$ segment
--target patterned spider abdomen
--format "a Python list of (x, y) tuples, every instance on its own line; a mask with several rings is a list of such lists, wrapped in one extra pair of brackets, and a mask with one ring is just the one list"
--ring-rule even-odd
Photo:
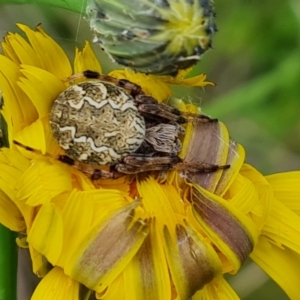
[(196, 64), (204, 52), (211, 47), (212, 35), (217, 31), (214, 19), (214, 12), (211, 0), (124, 0), (120, 1), (114, 0), (90, 0), (87, 9), (87, 13), (91, 28), (95, 34), (95, 41), (110, 55), (113, 60), (122, 65), (130, 67), (140, 72), (164, 75), (176, 75), (179, 70), (188, 68)]
[(139, 113), (134, 98), (123, 89), (107, 82), (99, 81), (88, 81), (73, 85), (60, 94), (54, 102), (51, 110), (50, 121), (51, 127), (55, 138), (59, 145), (64, 149), (68, 156), (77, 161), (92, 165), (113, 165), (122, 160), (123, 157), (137, 150), (144, 140), (145, 136), (145, 122), (143, 117)]

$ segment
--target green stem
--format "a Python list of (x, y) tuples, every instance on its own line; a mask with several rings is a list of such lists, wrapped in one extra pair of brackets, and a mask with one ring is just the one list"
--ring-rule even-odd
[(48, 5), (68, 10), (79, 13), (83, 13), (85, 11), (86, 3), (87, 0), (0, 0), (0, 5), (3, 4), (29, 4)]
[[(7, 299), (12, 300), (16, 300), (17, 294), (17, 271), (18, 255), (16, 241), (17, 234), (8, 229), (1, 224), (0, 225), (0, 300), (5, 300)], [(0, 134), (1, 132), (0, 141), (0, 147), (8, 147), (7, 130), (6, 122), (3, 119), (0, 113)], [(0, 94), (0, 107), (2, 107), (3, 101), (1, 93)]]
[(16, 294), (17, 288), (16, 284), (17, 282), (16, 278), (17, 272), (17, 248), (15, 240), (16, 238), (16, 234), (12, 233), (9, 229), (5, 228), (1, 223), (0, 226), (0, 284), (0, 299), (6, 300), (7, 299), (12, 300), (16, 300)]

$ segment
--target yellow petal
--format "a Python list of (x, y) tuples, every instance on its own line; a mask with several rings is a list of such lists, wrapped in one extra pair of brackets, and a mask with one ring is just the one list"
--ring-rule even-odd
[(71, 177), (69, 171), (68, 166), (65, 166), (61, 163), (52, 165), (49, 161), (40, 159), (39, 160), (33, 161), (32, 165), (23, 173), (17, 185), (17, 196), (19, 200), (26, 200), (26, 204), (34, 206), (50, 202), (52, 198), (61, 193), (65, 191), (70, 191), (72, 187)]
[(172, 94), (171, 88), (167, 84), (160, 80), (159, 79), (158, 77), (141, 73), (135, 73), (134, 71), (127, 69), (123, 70), (115, 70), (109, 73), (110, 76), (121, 79), (126, 79), (140, 86), (145, 94), (149, 95), (155, 98), (156, 100), (161, 101), (166, 100), (170, 98)]
[(17, 24), (20, 29), (25, 33), (41, 64), (41, 68), (57, 76), (60, 80), (70, 76), (72, 72), (71, 66), (68, 58), (66, 54), (60, 46), (48, 35), (42, 30), (41, 25), (36, 26), (36, 31), (31, 30), (28, 26), (21, 24)]
[(3, 115), (7, 123), (8, 127), (9, 143), (12, 144), (12, 141), (15, 134), (25, 126), (31, 124), (37, 118), (37, 114), (36, 110), (33, 105), (29, 99), (19, 87), (17, 84), (20, 74), (18, 66), (7, 58), (0, 54), (0, 84), (3, 95), (4, 100)]
[[(87, 194), (92, 198), (94, 203), (93, 212), (93, 216), (91, 226), (97, 226), (101, 220), (107, 220), (111, 215), (117, 211), (121, 210), (129, 204), (133, 202), (133, 199), (126, 194), (119, 190), (115, 186), (115, 189), (103, 189), (91, 191)], [(105, 207), (105, 210), (102, 208)]]
[(27, 239), (28, 243), (46, 257), (49, 262), (55, 265), (61, 252), (63, 241), (63, 221), (60, 213), (53, 204), (44, 204), (39, 211), (35, 219), (31, 229), (28, 234), (28, 238)]
[(197, 292), (192, 298), (192, 300), (213, 300), (211, 299), (218, 300), (241, 300), (235, 292), (223, 277), (220, 276), (215, 278), (212, 282), (206, 285), (203, 289), (203, 290)]
[(17, 64), (26, 64), (35, 66), (40, 67), (42, 66), (40, 61), (39, 58), (34, 50), (28, 42), (23, 37), (18, 34), (8, 33), (6, 37), (4, 38), (5, 42), (2, 43), (2, 45), (3, 51), (7, 57)]
[(186, 224), (185, 226), (177, 225), (176, 228), (176, 240), (173, 240), (170, 233), (166, 228), (164, 233), (166, 241), (166, 253), (171, 275), (178, 294), (180, 299), (186, 299), (193, 295), (198, 290), (202, 288), (213, 279), (216, 275), (221, 273), (221, 264), (214, 248), (199, 234)]
[[(133, 258), (123, 272), (124, 279), (126, 298), (136, 300), (171, 299), (171, 285), (168, 266), (165, 256), (162, 240), (161, 231), (156, 228), (155, 220), (151, 225), (150, 233), (145, 240), (137, 255)], [(133, 286), (132, 282), (136, 282)]]
[(238, 208), (243, 214), (254, 213), (255, 215), (262, 216), (263, 214), (263, 207), (259, 200), (258, 193), (255, 186), (248, 178), (244, 177), (240, 174), (238, 174), (234, 181), (231, 185), (229, 190), (226, 196), (231, 204)]
[(244, 164), (240, 170), (240, 174), (249, 179), (254, 185), (256, 189), (261, 206), (262, 209), (258, 215), (252, 215), (252, 219), (256, 226), (259, 230), (263, 227), (272, 207), (274, 197), (272, 189), (270, 185), (264, 176), (254, 168), (248, 164)]
[(32, 269), (33, 273), (37, 275), (39, 277), (43, 277), (49, 272), (52, 267), (51, 265), (43, 255), (30, 245), (27, 246), (29, 246), (30, 256), (32, 263)]
[(33, 294), (30, 300), (77, 300), (81, 299), (79, 296), (79, 290), (80, 284), (66, 275), (64, 273), (62, 269), (58, 267), (54, 267), (42, 280), (38, 285)]
[[(181, 158), (184, 158), (187, 154), (190, 148), (190, 146), (193, 140), (193, 136), (194, 136), (196, 130), (192, 122), (188, 122), (185, 129), (185, 134), (184, 139), (182, 144), (182, 148), (180, 154), (179, 154)], [(189, 105), (185, 104), (182, 100), (178, 99), (175, 99), (175, 105), (180, 108), (181, 111), (197, 114), (199, 113), (199, 109), (197, 106), (193, 105)]]
[(107, 286), (119, 275), (139, 249), (148, 233), (147, 224), (140, 220), (132, 221), (134, 217), (133, 209), (137, 204), (133, 203), (112, 215), (105, 223), (98, 224), (87, 234), (78, 249), (76, 249), (67, 262), (65, 268), (65, 272), (73, 278), (81, 282), (88, 287), (97, 291), (99, 289), (101, 290), (102, 286)]
[(26, 225), (22, 215), (20, 211), (14, 202), (1, 190), (0, 191), (0, 214), (1, 224), (13, 231), (19, 232), (24, 231), (25, 231), (26, 227)]
[[(216, 165), (223, 165), (230, 164), (230, 168), (225, 170), (220, 170), (216, 172), (208, 172), (210, 173), (200, 172), (189, 175), (190, 181), (196, 183), (201, 186), (212, 192), (217, 192), (217, 194), (224, 194), (232, 181), (238, 173), (244, 159), (245, 154), (242, 147), (236, 147), (230, 140), (227, 128), (221, 122), (207, 122), (195, 121), (188, 125), (187, 130), (188, 134), (185, 138), (183, 146), (183, 150), (180, 155), (184, 160), (185, 163), (194, 164), (199, 164), (204, 163)], [(193, 127), (190, 131), (189, 127)]]
[[(128, 286), (125, 287), (123, 272), (107, 287), (103, 287), (103, 291), (96, 293), (96, 299), (107, 300), (115, 300), (120, 298), (120, 294), (123, 295), (126, 293)], [(132, 286), (132, 282), (131, 281), (130, 286)], [(133, 298), (128, 298), (131, 299)]]
[(275, 199), (273, 202), (272, 210), (271, 211), (262, 230), (262, 234), (272, 239), (276, 244), (288, 247), (296, 252), (300, 255), (300, 217), (296, 214), (290, 210), (282, 203)]
[(169, 188), (170, 195), (165, 193), (163, 186), (158, 183), (153, 177), (148, 177), (147, 179), (143, 180), (137, 182), (137, 186), (139, 194), (142, 199), (143, 203), (143, 207), (145, 208), (148, 217), (155, 217), (155, 221), (158, 227), (159, 228), (163, 229), (165, 225), (173, 229), (177, 223), (177, 219), (172, 207), (174, 202), (182, 202), (182, 201), (175, 189)]
[(30, 165), (30, 161), (18, 152), (18, 151), (6, 148), (1, 148), (0, 155), (0, 163), (3, 163), (11, 166), (15, 168), (21, 172), (24, 172)]
[(267, 237), (261, 236), (258, 244), (255, 248), (253, 252), (250, 256), (254, 261), (257, 264), (275, 281), (279, 284), (286, 293), (290, 299), (299, 299), (299, 293), (300, 279), (299, 275), (300, 265), (300, 256), (293, 251), (287, 248), (280, 248), (275, 245), (269, 241)]
[(74, 74), (79, 73), (88, 70), (96, 71), (97, 72), (102, 73), (102, 69), (101, 66), (92, 49), (89, 42), (86, 41), (85, 45), (82, 51), (80, 51), (76, 48), (75, 58), (74, 63)]
[(77, 188), (77, 189), (86, 191), (91, 190), (95, 190), (96, 188), (93, 181), (92, 181), (84, 174), (80, 171), (74, 168), (70, 168), (72, 169), (73, 185), (73, 188)]
[(230, 165), (230, 168), (227, 169), (223, 171), (216, 188), (214, 192), (217, 195), (224, 196), (224, 195), (235, 180), (239, 173), (241, 168), (244, 163), (245, 157), (245, 151), (242, 145), (238, 144), (231, 140), (229, 142), (229, 149), (226, 164)]
[[(44, 132), (44, 128), (43, 124), (41, 120), (37, 120), (30, 125), (26, 127), (22, 130), (18, 132), (15, 136), (14, 140), (15, 140), (21, 143), (22, 145), (30, 147), (36, 150), (37, 150), (41, 151), (42, 155), (46, 153), (46, 144)], [(20, 151), (26, 157), (32, 158), (34, 156), (32, 152), (24, 149), (24, 148), (17, 146), (17, 147)]]
[(52, 104), (59, 94), (66, 89), (66, 86), (56, 77), (52, 74), (42, 69), (35, 67), (27, 65), (22, 65), (21, 73), (22, 73), (24, 77), (21, 77), (18, 83), (20, 87), (33, 103), (39, 114), (39, 117), (42, 118), (48, 116), (50, 112)]
[(168, 76), (160, 76), (160, 79), (165, 82), (170, 84), (174, 84), (184, 86), (189, 86), (194, 87), (196, 86), (203, 87), (207, 85), (211, 85), (214, 86), (215, 84), (211, 82), (207, 81), (205, 81), (207, 76), (204, 74), (202, 74), (188, 78), (185, 78), (189, 70), (181, 70), (176, 77)]
[(10, 215), (10, 219), (5, 221), (9, 227), (13, 230), (20, 231), (25, 229), (24, 227), (25, 223), (27, 227), (30, 226), (32, 218), (32, 208), (28, 206), (24, 203), (17, 201), (16, 192), (16, 188), (17, 182), (22, 175), (27, 169), (30, 165), (29, 161), (19, 153), (17, 151), (5, 148), (2, 148), (0, 154), (0, 167), (2, 172), (0, 174), (0, 188), (2, 197), (1, 209), (6, 210), (3, 213), (3, 218)]
[(122, 177), (118, 179), (109, 180), (105, 180), (101, 181), (101, 184), (99, 184), (99, 187), (111, 189), (114, 189), (125, 192), (127, 194), (129, 194), (130, 190), (130, 185), (126, 177)]
[(285, 205), (299, 215), (300, 215), (300, 203), (299, 199), (300, 191), (300, 171), (295, 171), (293, 172), (287, 172), (266, 176), (267, 181), (271, 184), (275, 197)]
[[(50, 126), (49, 117), (38, 120), (42, 123), (42, 124), (44, 131), (43, 135), (45, 139), (46, 147), (46, 153), (50, 154), (53, 158), (57, 158), (59, 154), (60, 155), (64, 155), (65, 153), (60, 147), (54, 138), (52, 130)], [(33, 133), (32, 136), (34, 136)], [(32, 144), (28, 145), (31, 146), (31, 145)]]
[[(167, 199), (170, 205), (168, 208), (166, 204), (161, 205), (167, 208), (166, 209), (170, 208), (169, 212), (170, 211), (172, 210), (177, 216), (178, 218), (178, 215), (185, 216), (186, 212), (186, 205), (180, 196), (180, 194), (179, 190), (174, 187), (173, 185), (167, 184), (159, 185), (164, 192), (166, 196), (167, 194)], [(174, 224), (170, 225), (173, 227)], [(151, 199), (149, 198), (148, 198), (149, 200)]]
[(0, 175), (0, 186), (2, 190), (8, 197), (14, 201), (16, 200), (16, 188), (17, 180), (21, 177), (22, 173), (13, 166), (11, 166), (6, 163), (0, 163), (1, 174)]
[(247, 258), (252, 251), (257, 241), (258, 235), (258, 231), (250, 219), (225, 200), (196, 185), (193, 189), (193, 197), (195, 217), (211, 240), (220, 250), (226, 257), (233, 267), (233, 272), (236, 273), (242, 264)]
[(77, 248), (78, 245), (89, 231), (92, 222), (93, 210), (93, 199), (91, 199), (90, 193), (76, 190), (73, 190), (69, 196), (65, 195), (66, 199), (66, 203), (63, 208), (62, 215), (63, 220), (64, 224), (63, 241), (63, 246), (61, 255), (57, 264), (62, 267), (64, 266), (66, 260), (72, 251)]
[[(51, 129), (50, 127), (49, 118), (39, 119), (23, 129), (17, 133), (14, 139), (19, 142), (24, 146), (28, 146), (35, 150), (41, 151), (41, 154), (48, 154), (52, 157), (56, 159), (59, 154), (64, 154), (63, 150), (59, 146), (55, 140)], [(32, 158), (30, 159), (40, 157), (35, 153), (31, 151), (25, 150), (23, 147), (17, 146), (18, 149), (25, 157)]]

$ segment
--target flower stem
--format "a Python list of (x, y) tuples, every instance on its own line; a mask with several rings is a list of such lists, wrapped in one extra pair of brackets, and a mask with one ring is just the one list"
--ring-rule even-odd
[[(16, 300), (17, 290), (17, 268), (18, 258), (17, 247), (15, 239), (17, 234), (8, 229), (1, 224), (0, 225), (0, 299), (7, 299)], [(7, 129), (7, 125), (0, 114), (0, 148), (4, 146), (8, 148)], [(2, 96), (0, 93), (0, 106), (3, 102)]]
[(48, 5), (56, 7), (61, 8), (75, 12), (80, 13), (84, 12), (87, 0), (0, 0), (0, 5), (3, 4), (37, 4)]
[(16, 300), (16, 294), (17, 288), (16, 284), (17, 282), (16, 278), (17, 274), (17, 248), (15, 240), (16, 235), (12, 233), (9, 229), (5, 228), (1, 223), (0, 226), (0, 239), (1, 243), (0, 250), (0, 299), (5, 299)]

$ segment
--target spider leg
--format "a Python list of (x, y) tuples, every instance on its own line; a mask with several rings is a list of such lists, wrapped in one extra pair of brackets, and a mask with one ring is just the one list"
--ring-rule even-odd
[(116, 179), (124, 175), (121, 174), (113, 171), (109, 171), (98, 169), (96, 169), (92, 166), (84, 164), (80, 162), (74, 160), (68, 156), (66, 155), (59, 155), (57, 159), (61, 162), (69, 165), (77, 169), (86, 175), (92, 180), (107, 179)]
[(82, 78), (92, 79), (96, 79), (112, 83), (129, 91), (129, 93), (133, 96), (135, 96), (139, 94), (143, 94), (142, 90), (140, 86), (131, 82), (128, 80), (124, 79), (120, 79), (107, 75), (102, 74), (98, 72), (89, 70), (87, 70), (80, 73), (78, 73), (71, 76), (64, 80), (67, 82)]
[(173, 169), (174, 164), (175, 164), (182, 160), (176, 156), (168, 156), (154, 157), (144, 156), (132, 154), (127, 156), (123, 159), (123, 163), (120, 163), (115, 166), (115, 169), (119, 172), (125, 174), (136, 174), (144, 172), (155, 171), (167, 171)]
[(161, 156), (149, 157), (137, 156), (133, 154), (134, 155), (129, 155), (124, 158), (123, 161), (126, 164), (137, 167), (151, 166), (160, 165), (174, 165), (182, 161), (178, 156)]
[(133, 154), (125, 157), (123, 161), (125, 163), (120, 163), (115, 166), (116, 170), (121, 173), (128, 174), (135, 174), (143, 172), (156, 171), (165, 171), (172, 170), (185, 171), (193, 173), (207, 173), (216, 171), (222, 169), (226, 169), (230, 167), (230, 165), (217, 165), (205, 163), (187, 163), (177, 156), (173, 156), (147, 157), (137, 156)]
[(178, 109), (163, 103), (158, 102), (156, 99), (148, 95), (139, 94), (134, 98), (138, 104), (138, 108), (141, 113), (151, 117), (151, 115), (160, 117), (168, 120), (171, 122), (175, 122), (181, 124), (186, 123), (190, 120), (199, 120), (202, 122), (216, 122), (218, 119), (212, 119), (206, 115), (187, 112), (183, 112)]
[(133, 166), (125, 164), (117, 164), (116, 167), (117, 172), (122, 173), (127, 175), (131, 175), (145, 172), (158, 171), (168, 171), (173, 169), (173, 166), (171, 165), (151, 165), (140, 167)]
[(55, 159), (61, 162), (70, 166), (72, 166), (80, 171), (86, 175), (92, 180), (105, 179), (115, 179), (120, 177), (124, 175), (115, 172), (110, 172), (105, 170), (97, 169), (93, 167), (74, 160), (68, 156), (66, 155), (61, 155), (55, 156), (48, 153), (47, 152), (44, 156), (41, 151), (25, 145), (13, 139), (13, 143), (20, 147), (24, 149), (40, 155)]
[(172, 122), (175, 122), (181, 124), (186, 123), (187, 121), (183, 116), (182, 118), (182, 113), (181, 111), (166, 104), (158, 102), (156, 99), (151, 96), (142, 94), (140, 94), (135, 97), (136, 103), (137, 101), (139, 111), (147, 115), (153, 115), (156, 117), (158, 116), (168, 120)]
[(174, 168), (180, 171), (187, 171), (191, 173), (208, 173), (218, 171), (216, 170), (226, 169), (230, 168), (230, 165), (218, 165), (206, 163), (191, 163), (183, 162), (179, 164)]
[(158, 117), (157, 116), (167, 120), (173, 123), (183, 124), (187, 122), (187, 119), (179, 115), (173, 113), (169, 111), (164, 109), (164, 106), (163, 106), (158, 103), (156, 104), (141, 104), (138, 106), (138, 110), (143, 114), (143, 113), (153, 115), (156, 117)]
[(21, 143), (15, 140), (13, 140), (13, 143), (16, 144), (16, 145), (21, 147), (25, 149), (26, 150), (39, 154), (43, 155), (41, 154), (43, 153), (39, 150), (32, 148), (28, 146), (24, 145)]

